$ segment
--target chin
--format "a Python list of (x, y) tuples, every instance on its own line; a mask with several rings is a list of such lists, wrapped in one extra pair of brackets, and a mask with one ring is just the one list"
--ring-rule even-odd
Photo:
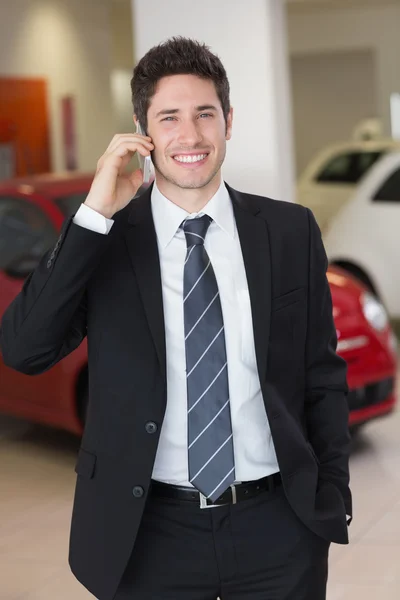
[(202, 188), (206, 186), (214, 179), (215, 175), (205, 175), (201, 176), (198, 174), (194, 176), (193, 175), (184, 177), (178, 176), (174, 173), (165, 173), (159, 172), (163, 180), (182, 189), (198, 189)]
[(206, 173), (188, 173), (183, 176), (180, 172), (178, 176), (175, 173), (171, 175), (170, 181), (174, 183), (179, 187), (183, 189), (200, 189), (205, 187), (212, 182), (218, 173), (213, 170)]
[(176, 179), (175, 182), (177, 186), (183, 189), (199, 189), (205, 187), (212, 181), (213, 177), (202, 178), (196, 177), (194, 178), (188, 178)]

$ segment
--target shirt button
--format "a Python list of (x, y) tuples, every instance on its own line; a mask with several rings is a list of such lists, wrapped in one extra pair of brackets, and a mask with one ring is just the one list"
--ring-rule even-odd
[(144, 491), (143, 487), (139, 486), (135, 486), (132, 491), (133, 495), (135, 498), (139, 498), (143, 497), (144, 493)]
[(158, 428), (156, 423), (152, 421), (150, 421), (146, 423), (145, 428), (147, 433), (152, 434), (156, 432)]

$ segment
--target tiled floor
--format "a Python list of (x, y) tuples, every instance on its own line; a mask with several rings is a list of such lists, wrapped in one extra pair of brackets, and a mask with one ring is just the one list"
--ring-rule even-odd
[[(69, 528), (75, 478), (74, 465), (79, 443), (78, 439), (63, 433), (29, 425), (19, 421), (2, 417), (0, 424), (0, 600), (88, 600), (94, 597), (77, 583), (69, 570), (67, 558)], [(350, 527), (352, 542), (350, 546), (332, 546), (330, 578), (328, 600), (400, 600), (400, 411), (385, 419), (368, 425), (354, 443), (351, 464), (355, 519)]]

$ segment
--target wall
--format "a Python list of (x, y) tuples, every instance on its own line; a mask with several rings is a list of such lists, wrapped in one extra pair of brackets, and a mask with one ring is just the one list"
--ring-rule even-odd
[(133, 73), (134, 59), (131, 0), (114, 0), (111, 5), (111, 47), (112, 53), (111, 58), (112, 62), (111, 81), (111, 95), (112, 101), (115, 133), (127, 133), (135, 130), (133, 123), (133, 108), (131, 98), (130, 81)]
[(365, 50), (370, 50), (376, 55), (376, 91), (378, 115), (382, 118), (386, 134), (390, 133), (390, 109), (389, 100), (391, 92), (400, 91), (400, 70), (398, 60), (400, 53), (400, 37), (399, 33), (400, 17), (400, 5), (383, 3), (374, 7), (322, 8), (298, 9), (293, 5), (289, 5), (288, 23), (289, 33), (289, 47), (292, 55), (342, 51)]
[(75, 94), (77, 103), (78, 155), (78, 166), (83, 170), (93, 170), (99, 157), (107, 146), (114, 129), (110, 85), (111, 50), (110, 45), (109, 0), (16, 0), (0, 0), (0, 76), (44, 77), (48, 80), (51, 133), (52, 167), (57, 171), (64, 168), (61, 132), (60, 98), (66, 94)]
[[(0, 77), (0, 124), (1, 128), (0, 141), (0, 146), (3, 150), (8, 147), (9, 153), (5, 163), (0, 164), (0, 180), (15, 176), (25, 176), (34, 173), (42, 173), (50, 170), (49, 122), (48, 107), (48, 96), (47, 83), (44, 79)], [(29, 110), (25, 109), (29, 105)]]
[(377, 103), (375, 56), (372, 50), (341, 51), (341, 52), (298, 55), (292, 56), (291, 63), (296, 159), (297, 173), (300, 175), (314, 154), (327, 145), (347, 139), (351, 136), (355, 126), (363, 119), (375, 116), (378, 112)]

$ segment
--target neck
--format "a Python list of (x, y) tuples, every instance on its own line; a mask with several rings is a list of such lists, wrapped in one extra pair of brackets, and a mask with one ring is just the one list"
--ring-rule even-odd
[(165, 179), (157, 173), (156, 178), (156, 184), (161, 193), (170, 201), (189, 213), (199, 213), (217, 192), (221, 184), (222, 179), (220, 170), (213, 179), (205, 186), (201, 188), (189, 189), (191, 188), (181, 188)]

